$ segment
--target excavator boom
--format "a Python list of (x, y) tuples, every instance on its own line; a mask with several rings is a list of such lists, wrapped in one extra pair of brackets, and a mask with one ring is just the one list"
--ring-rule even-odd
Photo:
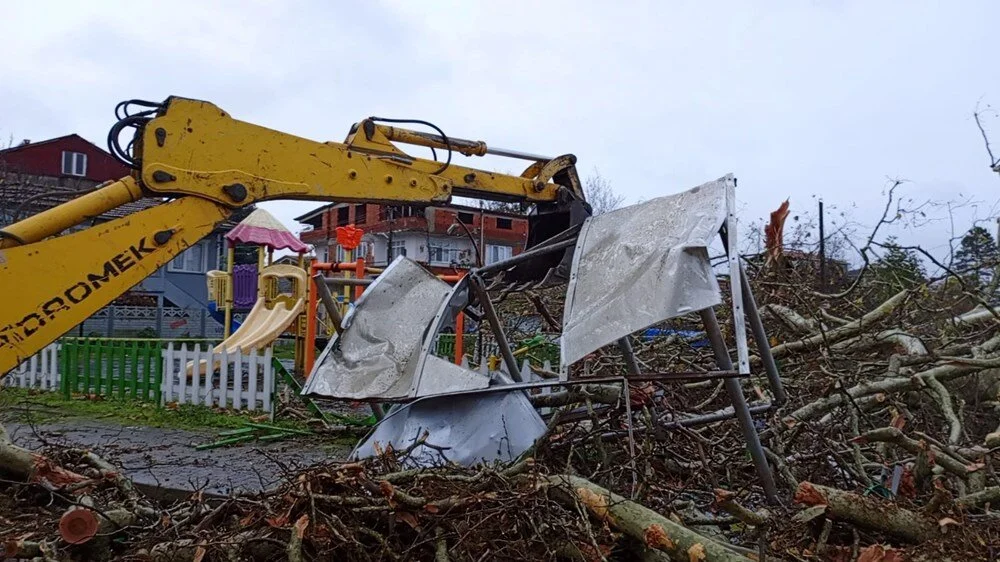
[[(488, 147), (485, 143), (414, 131), (384, 124), (390, 120), (367, 118), (352, 127), (344, 143), (314, 141), (236, 120), (211, 103), (172, 96), (161, 104), (133, 101), (118, 105), (125, 112), (109, 134), (109, 149), (134, 170), (134, 174), (0, 230), (0, 292), (4, 302), (0, 316), (0, 373), (9, 370), (99, 310), (205, 236), (236, 209), (262, 201), (285, 199), (349, 202), (444, 203), (456, 195), (535, 205), (530, 221), (529, 247), (582, 221), (589, 214), (572, 155), (550, 158)], [(451, 164), (452, 152), (470, 155), (494, 154), (531, 161), (519, 177)], [(78, 231), (63, 232), (126, 203), (145, 197), (170, 198), (169, 202)], [(396, 145), (409, 144), (447, 151), (447, 162), (412, 157)], [(122, 148), (118, 139), (126, 128), (136, 129), (129, 150)], [(561, 263), (558, 258), (530, 270), (533, 274)], [(129, 115), (130, 104), (147, 108)]]

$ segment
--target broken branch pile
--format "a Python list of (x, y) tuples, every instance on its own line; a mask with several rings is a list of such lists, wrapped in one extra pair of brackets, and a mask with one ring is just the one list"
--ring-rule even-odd
[[(549, 431), (527, 457), (509, 466), (406, 468), (405, 452), (384, 451), (376, 460), (318, 466), (289, 476), (279, 488), (263, 494), (210, 498), (197, 494), (168, 507), (147, 501), (98, 456), (82, 451), (48, 451), (46, 456), (16, 448), (0, 432), (0, 469), (3, 473), (0, 533), (8, 556), (48, 560), (130, 558), (149, 560), (481, 560), (565, 559), (576, 560), (961, 560), (987, 559), (1000, 540), (1000, 520), (992, 509), (1000, 499), (1000, 481), (994, 468), (1000, 440), (1000, 318), (988, 306), (990, 296), (947, 278), (900, 287), (884, 280), (863, 281), (837, 295), (808, 291), (813, 280), (789, 269), (752, 271), (754, 290), (767, 317), (772, 353), (778, 359), (789, 400), (777, 405), (758, 372), (742, 381), (766, 455), (781, 489), (780, 504), (768, 502), (752, 465), (722, 380), (652, 381), (630, 384), (627, 393), (614, 384), (588, 385), (532, 396), (536, 407), (545, 408)], [(631, 338), (642, 372), (706, 372), (715, 369), (711, 349), (691, 332), (695, 322), (682, 318), (661, 327), (677, 336)], [(628, 371), (620, 346), (608, 346), (574, 366), (573, 377), (621, 376)], [(502, 311), (522, 316), (541, 308), (549, 320), (560, 317), (560, 300), (543, 291), (525, 296), (513, 293), (497, 299)], [(721, 305), (717, 310), (731, 340), (732, 324)]]

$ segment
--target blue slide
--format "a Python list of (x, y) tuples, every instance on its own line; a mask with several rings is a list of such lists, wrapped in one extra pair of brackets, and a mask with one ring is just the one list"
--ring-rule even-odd
[[(210, 301), (207, 306), (207, 309), (211, 318), (223, 325), (225, 324), (225, 311), (218, 309), (216, 304), (214, 301)], [(231, 323), (231, 332), (234, 332), (240, 328), (241, 323), (233, 319)]]

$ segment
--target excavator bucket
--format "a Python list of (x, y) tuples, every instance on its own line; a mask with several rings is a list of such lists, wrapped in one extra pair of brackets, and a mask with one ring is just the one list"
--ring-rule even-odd
[[(536, 213), (529, 216), (529, 231), (525, 251), (542, 245), (558, 235), (583, 224), (585, 220), (591, 216), (591, 208), (585, 201), (575, 199), (559, 204), (539, 205)], [(568, 281), (573, 259), (574, 247), (570, 246), (563, 251), (542, 254), (528, 261), (520, 263), (506, 272), (504, 277), (505, 281), (516, 283), (536, 282), (540, 286), (564, 284)]]

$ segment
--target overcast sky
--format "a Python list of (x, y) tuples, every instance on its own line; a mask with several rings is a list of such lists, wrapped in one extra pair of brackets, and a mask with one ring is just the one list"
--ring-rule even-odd
[[(0, 61), (0, 136), (38, 140), (75, 132), (102, 146), (118, 100), (129, 98), (160, 100), (171, 94), (210, 100), (237, 118), (317, 140), (342, 140), (353, 122), (370, 115), (426, 119), (452, 135), (483, 140), (492, 145), (551, 155), (574, 152), (583, 176), (597, 170), (631, 201), (676, 192), (732, 172), (737, 175), (741, 217), (746, 223), (764, 216), (788, 196), (794, 215), (815, 209), (815, 195), (867, 225), (881, 212), (887, 178), (907, 179), (903, 193), (916, 201), (974, 199), (955, 214), (955, 230), (996, 213), (1000, 178), (989, 170), (984, 147), (971, 115), (978, 103), (1000, 105), (999, 2), (785, 2), (252, 2), (173, 1), (156, 8), (137, 2), (6, 2), (0, 19), (5, 55)], [(932, 223), (922, 232), (900, 232), (902, 238), (941, 250), (951, 227), (947, 220)], [(317, 205), (283, 201), (265, 205), (296, 232), (293, 217)], [(522, 164), (480, 160), (471, 164), (519, 172)], [(1000, 121), (992, 121), (1000, 147)]]

